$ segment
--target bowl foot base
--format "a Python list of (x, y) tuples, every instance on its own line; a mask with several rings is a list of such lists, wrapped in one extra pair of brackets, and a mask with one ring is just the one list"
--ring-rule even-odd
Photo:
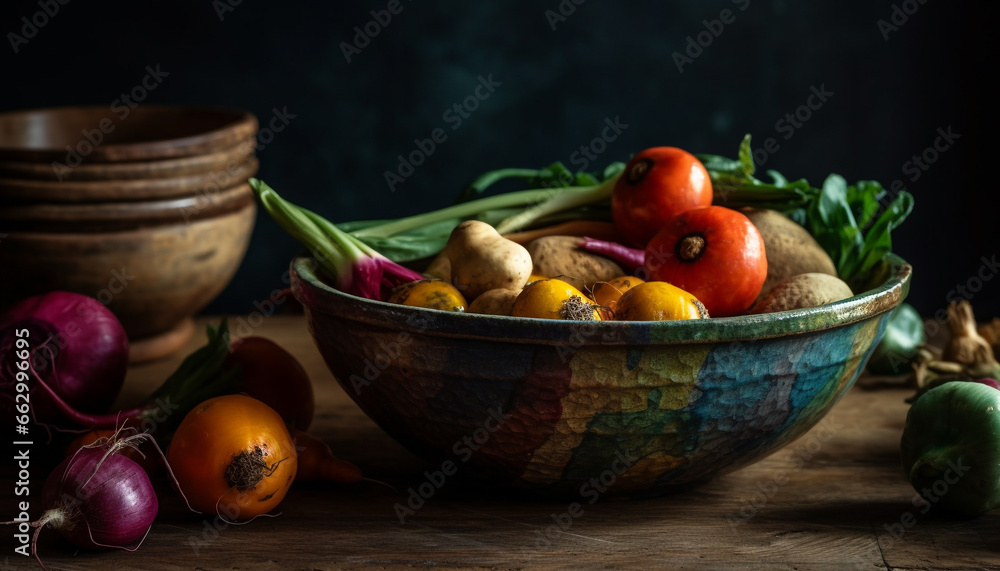
[(150, 337), (129, 340), (129, 363), (138, 363), (150, 361), (166, 357), (183, 347), (193, 335), (195, 329), (194, 320), (190, 318), (185, 318), (173, 328), (162, 333)]

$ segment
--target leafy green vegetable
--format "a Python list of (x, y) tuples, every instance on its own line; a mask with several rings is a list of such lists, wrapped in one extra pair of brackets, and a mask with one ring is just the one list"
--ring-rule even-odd
[(913, 208), (913, 196), (904, 190), (892, 195), (876, 181), (862, 181), (850, 186), (840, 175), (830, 174), (819, 188), (812, 187), (805, 179), (790, 181), (775, 170), (766, 171), (772, 182), (765, 182), (754, 177), (750, 139), (748, 134), (741, 143), (737, 161), (714, 155), (699, 155), (712, 179), (716, 203), (731, 207), (749, 206), (774, 209), (783, 212), (806, 228), (834, 260), (839, 276), (855, 290), (863, 283), (867, 274), (892, 249), (891, 232), (905, 220)]
[(873, 352), (866, 366), (869, 372), (876, 375), (899, 376), (911, 374), (913, 370), (911, 365), (917, 355), (918, 347), (926, 341), (925, 326), (922, 318), (915, 308), (910, 304), (903, 302), (894, 309), (887, 324), (884, 336)]
[[(600, 172), (572, 172), (559, 161), (539, 169), (507, 168), (486, 172), (468, 183), (451, 206), (394, 220), (374, 220), (343, 222), (326, 229), (326, 234), (347, 233), (351, 241), (359, 243), (395, 262), (403, 263), (429, 258), (443, 249), (453, 228), (464, 220), (474, 218), (490, 223), (502, 234), (533, 226), (574, 218), (611, 220), (610, 200), (615, 183), (625, 168), (626, 163), (615, 161)], [(839, 274), (856, 292), (864, 288), (866, 278), (891, 249), (891, 231), (904, 221), (914, 206), (912, 196), (904, 191), (892, 195), (875, 181), (861, 181), (852, 185), (836, 174), (828, 176), (819, 189), (804, 179), (790, 180), (775, 170), (766, 171), (766, 180), (756, 178), (749, 135), (745, 135), (734, 159), (718, 155), (698, 154), (712, 180), (716, 204), (736, 208), (743, 206), (774, 209), (784, 213), (807, 229), (834, 260)], [(515, 181), (529, 189), (485, 194), (501, 181)], [(310, 211), (311, 222), (305, 226), (314, 227), (319, 217)], [(290, 231), (293, 236), (301, 237), (302, 232)]]
[[(613, 163), (600, 175), (589, 173), (571, 173), (560, 162), (541, 169), (503, 169), (486, 173), (476, 179), (461, 192), (457, 203), (445, 208), (387, 222), (356, 222), (337, 225), (341, 229), (397, 262), (411, 261), (434, 255), (443, 248), (452, 229), (465, 219), (476, 218), (492, 224), (502, 233), (511, 232), (531, 224), (551, 221), (572, 211), (576, 214), (594, 212), (594, 206), (609, 199), (616, 180), (624, 168), (623, 163)], [(533, 187), (528, 190), (514, 191), (476, 198), (495, 183), (510, 178), (522, 180)]]

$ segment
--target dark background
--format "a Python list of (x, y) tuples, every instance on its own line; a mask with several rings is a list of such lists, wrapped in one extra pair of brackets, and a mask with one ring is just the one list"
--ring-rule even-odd
[[(382, 0), (349, 3), (219, 1), (99, 2), (68, 1), (15, 55), (8, 35), (40, 8), (38, 1), (5, 1), (0, 11), (5, 41), (0, 50), (4, 89), (0, 90), (0, 110), (79, 104), (108, 105), (143, 79), (149, 65), (169, 74), (144, 103), (225, 105), (252, 111), (265, 126), (278, 111), (295, 117), (260, 150), (260, 177), (287, 198), (337, 221), (397, 217), (447, 205), (468, 180), (484, 171), (511, 166), (540, 167), (559, 159), (571, 166), (575, 151), (600, 135), (607, 119), (628, 125), (589, 168), (594, 170), (649, 146), (674, 145), (694, 152), (733, 155), (743, 134), (751, 133), (758, 145), (773, 137), (779, 146), (763, 166), (818, 184), (830, 173), (903, 185), (916, 197), (914, 214), (894, 234), (894, 250), (916, 266), (909, 302), (931, 317), (965, 289), (981, 321), (1000, 314), (1000, 269), (992, 265), (1000, 251), (991, 144), (996, 120), (995, 7), (940, 0), (791, 2), (787, 0), (642, 1), (432, 2), (401, 0), (402, 10), (347, 62), (342, 46), (389, 4)], [(261, 211), (245, 261), (232, 283), (206, 312), (246, 313), (280, 286), (288, 261), (300, 248)], [(439, 127), (448, 137), (406, 181), (391, 191), (383, 175)], [(473, 94), (482, 76), (500, 84), (460, 126), (444, 112)], [(777, 122), (807, 102), (813, 87), (833, 94), (791, 133)], [(934, 145), (939, 129), (960, 135), (919, 175), (905, 163)], [(679, 70), (674, 56), (700, 36), (707, 45)], [(717, 29), (724, 9), (732, 10), (731, 22)]]

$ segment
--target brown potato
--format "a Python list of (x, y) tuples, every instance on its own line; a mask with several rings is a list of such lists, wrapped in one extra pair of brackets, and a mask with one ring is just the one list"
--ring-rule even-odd
[(582, 250), (576, 246), (580, 238), (573, 236), (545, 236), (533, 240), (527, 244), (527, 249), (532, 259), (534, 267), (533, 273), (549, 277), (558, 278), (569, 283), (582, 291), (588, 291), (598, 282), (609, 281), (625, 273), (621, 266), (609, 258)]
[(451, 282), (451, 273), (450, 260), (443, 249), (430, 263), (424, 271), (423, 275), (430, 278), (435, 278)]
[(521, 290), (527, 281), (532, 271), (532, 261), (528, 252), (523, 246), (500, 236), (492, 226), (487, 223), (476, 220), (468, 220), (457, 226), (452, 232), (444, 250), (450, 261), (450, 275), (452, 284), (468, 299), (473, 300), (486, 291), (493, 289)]
[(796, 275), (807, 273), (821, 273), (836, 277), (838, 275), (833, 261), (807, 230), (780, 212), (768, 209), (743, 208), (739, 210), (746, 215), (760, 232), (764, 241), (767, 264), (767, 275), (757, 301), (761, 301), (778, 282)]
[(769, 313), (817, 306), (848, 298), (853, 296), (853, 292), (847, 284), (838, 278), (824, 273), (804, 273), (787, 278), (776, 284), (766, 296), (755, 304), (748, 312), (754, 314)]
[(467, 312), (471, 313), (495, 315), (510, 315), (514, 302), (521, 290), (499, 289), (492, 289), (481, 294), (472, 301), (467, 308)]

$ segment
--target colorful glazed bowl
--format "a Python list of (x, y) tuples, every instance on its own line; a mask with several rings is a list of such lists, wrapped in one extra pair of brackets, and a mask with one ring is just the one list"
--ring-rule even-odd
[(907, 296), (912, 267), (891, 254), (878, 270), (877, 286), (849, 299), (814, 308), (761, 315), (664, 322), (573, 322), (453, 313), (382, 303), (342, 293), (319, 280), (309, 257), (291, 261), (293, 291), (305, 308), (311, 333), (332, 374), (363, 411), (404, 446), (429, 462), (482, 480), (549, 492), (587, 495), (594, 479), (608, 485), (605, 494), (623, 496), (646, 495), (705, 480), (744, 467), (780, 449), (816, 425), (855, 382), (885, 329), (891, 311)]

